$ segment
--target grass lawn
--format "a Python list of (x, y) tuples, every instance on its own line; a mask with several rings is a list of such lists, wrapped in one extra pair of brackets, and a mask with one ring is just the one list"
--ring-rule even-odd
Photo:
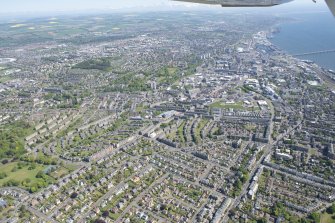
[(80, 165), (73, 163), (66, 163), (65, 165), (64, 163), (64, 168), (68, 169), (70, 172), (71, 172), (81, 167)]
[(121, 214), (115, 213), (110, 213), (109, 217), (113, 220), (114, 220), (118, 219)]
[(230, 104), (225, 103), (221, 101), (217, 101), (219, 102), (215, 102), (210, 105), (211, 108), (216, 108), (229, 109), (231, 108), (235, 110), (250, 111), (258, 111), (260, 110), (258, 106), (248, 107), (244, 106), (244, 103), (242, 102), (238, 102)]
[(0, 78), (0, 83), (3, 83), (8, 81), (12, 79), (10, 76), (3, 76), (1, 77)]
[(28, 165), (21, 168), (23, 169), (18, 169), (14, 172), (12, 172), (13, 167), (17, 167), (18, 162), (12, 162), (14, 163), (10, 163), (3, 165), (1, 165), (1, 169), (0, 172), (6, 173), (7, 175), (8, 176), (3, 179), (0, 179), (0, 185), (3, 186), (3, 184), (9, 180), (15, 180), (21, 182), (26, 179), (29, 178), (31, 181), (31, 183), (35, 183), (39, 180), (36, 178), (36, 174), (40, 171), (43, 171), (46, 167), (46, 166), (38, 164), (36, 164), (36, 168), (32, 170), (28, 170), (28, 169), (30, 165)]
[(201, 135), (201, 131), (205, 126), (207, 124), (208, 120), (201, 119), (201, 120), (198, 124), (195, 130), (195, 137), (198, 139), (195, 141), (199, 142), (202, 138)]
[(334, 223), (335, 221), (335, 219), (332, 218), (332, 215), (325, 212), (326, 213), (322, 213), (320, 219), (320, 223)]
[(176, 133), (174, 130), (173, 132), (167, 135), (167, 138), (171, 140), (172, 140), (176, 138)]
[(309, 150), (309, 154), (312, 155), (318, 155), (318, 151), (316, 149), (310, 148)]
[(223, 101), (219, 101), (217, 102), (216, 102), (210, 105), (210, 107), (215, 108), (222, 108), (227, 109), (231, 108), (239, 110), (246, 110), (248, 109), (243, 106), (243, 102), (239, 102), (231, 104), (227, 104), (222, 102)]
[(201, 131), (206, 125), (208, 122), (209, 121), (205, 119), (201, 119), (201, 120), (198, 125), (196, 131), (198, 132), (196, 133), (200, 135)]
[(144, 106), (142, 102), (141, 104), (139, 104), (136, 108), (136, 112), (141, 113), (146, 109), (150, 107), (148, 106)]
[(169, 75), (172, 75), (176, 73), (177, 72), (177, 68), (173, 67), (169, 67), (167, 68)]
[(70, 172), (71, 172), (70, 170), (63, 167), (61, 167), (59, 168), (50, 174), (50, 176), (51, 176), (56, 179), (58, 179), (64, 176)]
[(181, 125), (179, 127), (178, 126), (177, 133), (179, 137), (179, 141), (182, 143), (186, 142), (185, 141), (183, 130), (184, 127), (186, 123), (186, 121), (183, 121)]
[(252, 124), (247, 124), (243, 126), (245, 127), (244, 128), (247, 130), (251, 131), (255, 131), (257, 127), (256, 125)]

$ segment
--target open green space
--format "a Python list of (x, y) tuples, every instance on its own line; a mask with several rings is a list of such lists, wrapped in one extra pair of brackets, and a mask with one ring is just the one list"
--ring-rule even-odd
[(242, 127), (245, 127), (243, 128), (249, 131), (255, 131), (257, 127), (255, 124), (249, 123), (247, 124), (246, 124)]
[(177, 132), (180, 142), (183, 143), (186, 141), (185, 138), (183, 130), (186, 123), (186, 121), (183, 121), (179, 127), (178, 126)]
[(318, 222), (323, 223), (334, 223), (335, 221), (335, 201), (331, 206), (326, 209), (326, 211), (322, 212), (320, 215), (320, 221)]
[(218, 101), (208, 105), (212, 108), (215, 108), (230, 109), (246, 111), (258, 111), (260, 110), (258, 106), (249, 107), (245, 106), (243, 102), (227, 103), (226, 103), (222, 101)]
[(145, 106), (142, 102), (141, 104), (137, 105), (136, 110), (136, 112), (141, 113), (143, 113), (145, 110), (146, 109), (150, 107), (146, 105)]
[(178, 69), (174, 67), (168, 67), (167, 70), (169, 75), (172, 75), (176, 73)]
[(12, 77), (7, 75), (8, 76), (1, 76), (0, 79), (0, 83), (4, 83), (12, 79)]
[(17, 121), (3, 126), (2, 126), (0, 130), (0, 159), (7, 158), (18, 158), (26, 152), (24, 148), (24, 138), (29, 135), (33, 132), (33, 128), (32, 127), (29, 123), (22, 121)]
[(34, 179), (36, 175), (39, 171), (43, 171), (46, 167), (43, 165), (36, 165), (36, 168), (32, 170), (28, 170), (29, 166), (26, 166), (21, 169), (17, 169), (17, 170), (13, 172), (12, 170), (16, 168), (18, 163), (19, 162), (12, 162), (14, 163), (10, 163), (3, 165), (1, 165), (1, 173), (4, 173), (8, 176), (3, 179), (0, 179), (0, 185), (3, 186), (3, 184), (9, 180), (14, 180), (21, 181), (27, 178)]
[(58, 179), (64, 176), (70, 172), (70, 170), (64, 167), (61, 167), (59, 168), (51, 173), (50, 172), (50, 176), (56, 179)]
[(176, 67), (166, 66), (159, 70), (157, 74), (158, 80), (159, 83), (172, 84), (176, 83), (178, 81), (184, 76), (188, 76), (194, 74), (196, 71), (196, 69), (199, 64), (200, 63), (193, 58), (191, 57), (188, 59), (190, 59), (189, 64), (184, 68), (180, 68)]
[(201, 119), (201, 120), (198, 125), (195, 132), (197, 136), (198, 137), (202, 138), (201, 133), (202, 129), (205, 127), (208, 122), (208, 120), (206, 119)]
[(320, 217), (320, 223), (334, 223), (335, 221), (335, 214), (332, 214), (334, 215), (324, 212), (326, 213), (322, 213)]
[(2, 164), (0, 172), (2, 176), (0, 180), (0, 186), (4, 187), (7, 186), (15, 186), (35, 192), (40, 188), (46, 187), (49, 183), (53, 182), (53, 178), (52, 178), (44, 173), (47, 167), (46, 165), (32, 163), (22, 162), (11, 162), (13, 163)]
[(247, 110), (249, 109), (243, 106), (243, 102), (239, 102), (228, 104), (221, 101), (217, 101), (219, 102), (216, 102), (210, 105), (211, 108), (216, 108), (231, 109), (229, 108), (240, 110)]
[(111, 67), (111, 63), (109, 58), (99, 58), (97, 59), (93, 59), (87, 60), (77, 64), (72, 68), (87, 69), (89, 70), (94, 69), (104, 71), (110, 71)]

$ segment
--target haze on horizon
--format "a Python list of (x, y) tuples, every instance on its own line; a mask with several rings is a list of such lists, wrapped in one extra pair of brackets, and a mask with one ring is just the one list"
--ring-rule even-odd
[[(121, 10), (119, 11), (129, 10), (133, 11), (156, 10), (168, 10), (187, 9), (189, 8), (199, 10), (203, 9), (224, 10), (237, 10), (231, 8), (223, 9), (219, 6), (212, 6), (197, 4), (176, 2), (169, 0), (124, 0), (120, 1), (114, 0), (59, 0), (55, 1), (35, 0), (13, 0), (2, 2), (0, 10), (0, 14), (5, 15), (15, 15), (37, 13), (60, 12), (81, 12), (104, 11), (114, 11)], [(296, 0), (294, 1), (280, 6), (276, 6), (275, 9), (265, 9), (270, 12), (275, 11), (281, 11), (301, 9), (308, 10), (310, 9), (315, 10), (326, 10), (326, 6), (323, 0), (319, 0), (317, 4), (315, 4), (310, 0)], [(252, 11), (256, 9), (248, 9)]]

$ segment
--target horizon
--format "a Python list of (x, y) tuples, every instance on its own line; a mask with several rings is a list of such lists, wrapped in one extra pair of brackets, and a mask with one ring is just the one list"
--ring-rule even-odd
[(233, 8), (223, 8), (218, 5), (208, 5), (192, 3), (175, 2), (171, 0), (124, 0), (120, 2), (104, 0), (98, 0), (93, 3), (88, 0), (81, 1), (77, 0), (72, 0), (68, 1), (64, 0), (60, 0), (56, 2), (47, 2), (39, 0), (29, 0), (25, 1), (21, 0), (14, 0), (12, 1), (3, 3), (0, 9), (0, 18), (33, 18), (37, 17), (59, 15), (82, 14), (112, 13), (119, 12), (141, 12), (164, 11), (179, 11), (183, 10), (200, 11), (210, 11), (233, 12), (256, 12), (273, 14), (271, 13), (282, 13), (301, 12), (301, 10), (317, 11), (324, 10), (324, 11), (328, 10), (324, 1), (320, 1), (315, 4), (311, 1), (301, 0), (296, 0), (292, 2), (277, 6), (266, 8), (239, 8), (241, 7)]
[[(318, 222), (331, 223), (335, 218), (335, 0), (297, 0), (284, 4), (287, 0), (183, 0), (208, 4), (187, 3), (168, 0), (3, 0), (0, 10), (0, 222), (25, 222), (156, 223), (209, 223), (245, 221), (255, 223), (275, 222), (310, 223)], [(210, 4), (218, 1), (226, 7)]]

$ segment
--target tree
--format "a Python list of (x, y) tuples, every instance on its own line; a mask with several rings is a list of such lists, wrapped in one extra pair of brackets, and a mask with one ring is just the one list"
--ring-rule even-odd
[(106, 218), (109, 216), (109, 211), (104, 211), (102, 214), (103, 217)]
[(36, 175), (36, 178), (44, 178), (44, 174), (45, 175), (43, 171), (39, 171)]
[(7, 174), (3, 172), (1, 172), (0, 175), (0, 179), (3, 179), (7, 177)]
[(2, 159), (2, 164), (7, 164), (9, 162), (8, 159), (4, 159), (3, 161)]
[(34, 163), (32, 163), (28, 169), (28, 170), (32, 170), (36, 169), (36, 164)]
[(267, 223), (267, 220), (264, 218), (260, 218), (262, 219), (258, 219), (257, 222), (258, 223)]
[(327, 207), (327, 213), (332, 214), (334, 214), (335, 212), (335, 203), (333, 203), (332, 206), (331, 205), (328, 209)]
[(73, 192), (70, 196), (71, 199), (73, 199), (77, 198), (78, 194), (79, 193)]
[(18, 184), (20, 183), (16, 180), (12, 179), (10, 180), (8, 180), (4, 185), (4, 186), (13, 187), (20, 185)]
[(167, 209), (167, 205), (163, 204), (160, 206), (160, 210), (162, 211)]
[(240, 178), (242, 183), (244, 184), (248, 179), (249, 178), (249, 174), (247, 173), (248, 174), (243, 174), (241, 178)]
[(282, 215), (286, 214), (286, 209), (283, 203), (279, 202), (277, 202), (272, 208), (272, 214), (276, 216), (277, 217), (281, 216)]
[(19, 210), (19, 218), (22, 218), (20, 219), (28, 217), (30, 212), (27, 211), (25, 206), (23, 205), (22, 205)]
[(29, 192), (31, 193), (35, 193), (37, 190), (38, 189), (34, 186), (32, 187), (30, 187)]
[(164, 128), (168, 127), (168, 124), (167, 123), (163, 123), (159, 126), (162, 128)]
[(31, 182), (31, 179), (27, 178), (22, 182), (20, 183), (24, 186), (28, 186)]
[(18, 209), (22, 212), (25, 212), (26, 210), (25, 206), (23, 205)]
[(310, 214), (309, 218), (313, 220), (313, 222), (318, 223), (320, 222), (320, 214), (316, 212), (314, 212)]
[[(31, 126), (27, 123), (23, 121), (18, 121), (11, 123), (4, 126), (2, 130), (0, 130), (0, 159), (3, 158), (18, 158), (26, 152), (24, 146), (24, 138), (28, 135), (31, 128)], [(8, 160), (3, 160), (3, 162), (8, 162)]]

